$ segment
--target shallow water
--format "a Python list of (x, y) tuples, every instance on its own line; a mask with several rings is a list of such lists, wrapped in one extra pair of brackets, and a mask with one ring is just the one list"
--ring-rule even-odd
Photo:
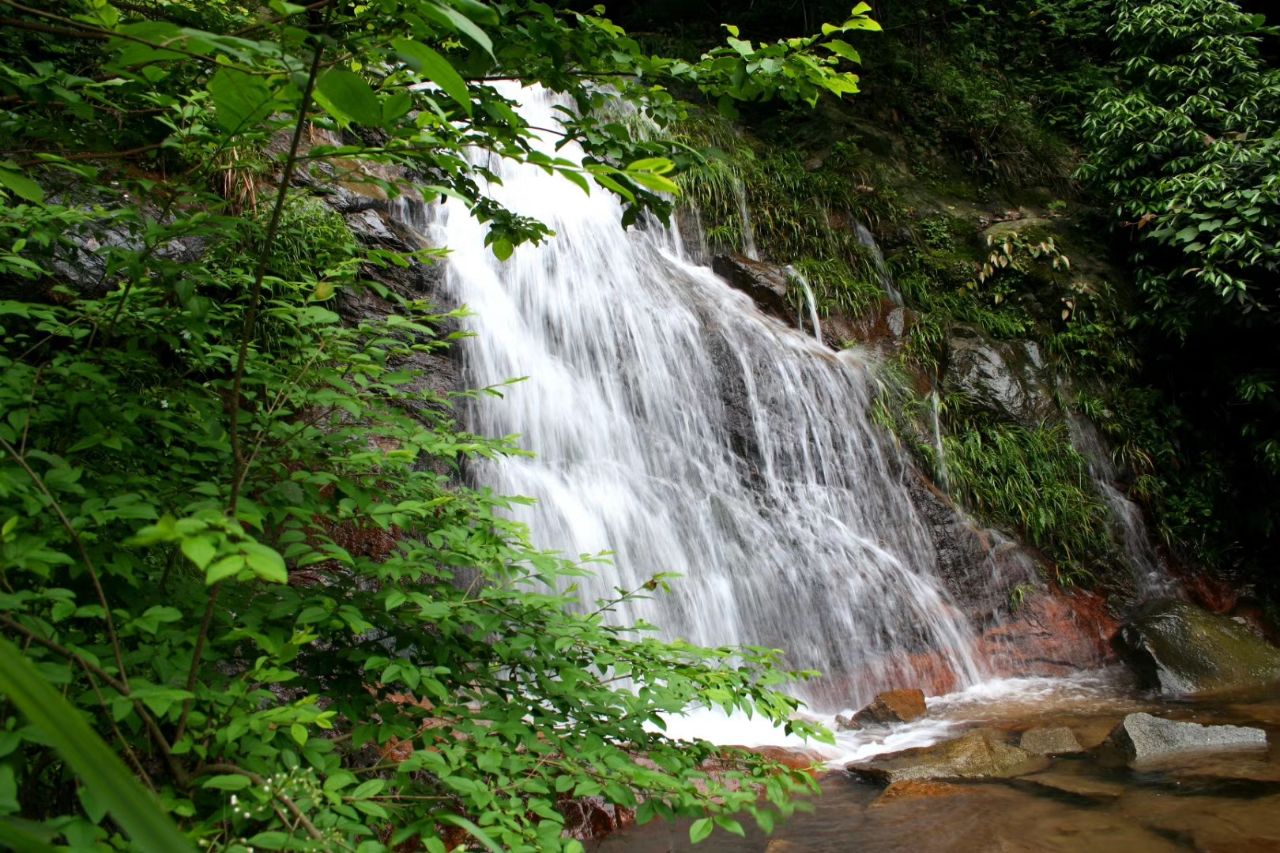
[[(782, 853), (841, 851), (1091, 851), (1280, 851), (1280, 693), (1181, 703), (1161, 701), (1129, 688), (1122, 672), (1107, 671), (1066, 679), (1020, 679), (995, 682), (929, 701), (929, 719), (876, 734), (842, 733), (829, 766), (843, 768), (844, 761), (957, 736), (970, 727), (987, 726), (1005, 730), (1012, 743), (1028, 727), (1066, 725), (1089, 750), (1086, 754), (1052, 759), (1048, 768), (1016, 779), (944, 783), (930, 795), (880, 798), (883, 789), (832, 768), (821, 780), (824, 795), (812, 800), (813, 812), (795, 816), (769, 837), (753, 831), (744, 839), (717, 832), (695, 850)], [(1103, 741), (1124, 714), (1141, 710), (1173, 719), (1261, 726), (1268, 731), (1269, 745), (1264, 749), (1190, 753), (1133, 768)], [(594, 849), (611, 853), (657, 853), (690, 850), (686, 824), (652, 824), (607, 838)]]

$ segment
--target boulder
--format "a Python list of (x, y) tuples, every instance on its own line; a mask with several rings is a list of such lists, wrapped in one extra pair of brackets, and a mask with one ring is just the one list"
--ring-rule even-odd
[(948, 343), (948, 358), (943, 381), (948, 390), (961, 394), (972, 404), (994, 414), (1000, 419), (1034, 427), (1059, 415), (1052, 397), (1051, 382), (1042, 375), (1045, 369), (1039, 350), (1033, 342), (991, 341), (975, 328), (967, 325), (958, 325), (952, 328)]
[(927, 711), (923, 690), (917, 689), (900, 689), (879, 693), (872, 702), (856, 713), (852, 718), (853, 728), (869, 725), (909, 722), (924, 716)]
[(749, 295), (760, 309), (790, 323), (795, 323), (794, 311), (788, 303), (787, 297), (792, 278), (783, 267), (734, 254), (717, 256), (713, 259), (712, 268), (715, 273), (725, 279), (729, 284)]
[(847, 715), (836, 715), (834, 719), (835, 729), (838, 731), (855, 731), (861, 729), (861, 725), (854, 721), (852, 717)]
[(864, 762), (855, 762), (846, 766), (846, 770), (861, 779), (887, 785), (914, 780), (989, 778), (1005, 778), (1038, 771), (1047, 767), (1047, 759), (1033, 755), (1004, 741), (999, 731), (980, 728), (956, 739), (929, 746), (876, 757)]
[(1242, 624), (1228, 617), (1211, 614), (1184, 601), (1164, 601), (1149, 606), (1135, 619), (1121, 629), (1118, 641), (1121, 650), (1145, 685), (1172, 696), (1264, 686), (1280, 681), (1280, 651)]
[(1083, 752), (1084, 748), (1070, 729), (1064, 726), (1035, 728), (1023, 732), (1018, 747), (1029, 753), (1037, 755), (1062, 755)]
[(1123, 751), (1131, 761), (1144, 761), (1190, 751), (1252, 747), (1267, 747), (1267, 736), (1263, 729), (1225, 725), (1207, 726), (1189, 722), (1179, 722), (1161, 718), (1145, 713), (1128, 714), (1112, 732), (1109, 740)]

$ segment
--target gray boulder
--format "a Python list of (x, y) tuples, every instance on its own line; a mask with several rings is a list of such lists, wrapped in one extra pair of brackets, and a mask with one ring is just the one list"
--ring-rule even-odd
[(1203, 692), (1265, 686), (1280, 681), (1280, 651), (1241, 623), (1227, 617), (1211, 614), (1185, 602), (1167, 601), (1152, 604), (1121, 630), (1118, 640), (1121, 650), (1145, 686), (1158, 689), (1166, 695), (1178, 696)]
[(1143, 761), (1190, 751), (1252, 747), (1267, 747), (1267, 737), (1263, 729), (1226, 725), (1207, 726), (1188, 722), (1179, 722), (1156, 717), (1146, 713), (1134, 713), (1127, 716), (1111, 733), (1110, 741), (1121, 749), (1131, 761)]
[(948, 359), (942, 382), (947, 388), (964, 396), (975, 406), (993, 413), (1001, 419), (1033, 427), (1058, 416), (1058, 412), (1052, 398), (1051, 383), (1045, 375), (1045, 367), (1038, 347), (1032, 342), (992, 341), (972, 326), (958, 325), (952, 328), (948, 344)]
[(1035, 728), (1023, 732), (1019, 744), (1020, 748), (1029, 753), (1039, 755), (1063, 755), (1083, 752), (1084, 748), (1070, 729), (1064, 726)]

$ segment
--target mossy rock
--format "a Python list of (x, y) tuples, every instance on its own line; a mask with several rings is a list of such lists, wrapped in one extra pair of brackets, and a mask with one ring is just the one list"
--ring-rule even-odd
[(1134, 620), (1122, 629), (1118, 639), (1124, 653), (1145, 685), (1168, 695), (1181, 696), (1211, 691), (1223, 691), (1263, 686), (1280, 682), (1280, 651), (1245, 626), (1230, 618), (1212, 614), (1182, 601), (1165, 601), (1149, 606)]

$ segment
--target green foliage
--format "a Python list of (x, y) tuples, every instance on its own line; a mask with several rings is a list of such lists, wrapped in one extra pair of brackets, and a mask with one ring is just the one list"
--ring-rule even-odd
[(1110, 519), (1107, 508), (1094, 489), (1086, 461), (1073, 449), (1065, 425), (1032, 428), (1004, 423), (966, 422), (958, 430), (953, 416), (953, 432), (944, 439), (948, 473), (952, 486), (965, 502), (993, 521), (1021, 532), (1029, 543), (1042, 549), (1056, 564), (1058, 581), (1067, 585), (1093, 581), (1105, 576), (1113, 546), (1110, 535)]
[[(61, 758), (69, 763), (84, 782), (86, 793), (82, 795), (106, 811), (128, 834), (133, 848), (148, 853), (181, 853), (194, 849), (120, 760), (86, 723), (74, 707), (47, 683), (39, 671), (17, 646), (0, 636), (0, 690), (38, 731), (43, 742), (54, 747)], [(0, 842), (15, 832), (30, 836), (32, 831), (8, 818), (0, 819)], [(53, 834), (36, 831), (34, 838), (42, 843)], [(9, 774), (9, 784), (14, 785), (14, 774)], [(28, 845), (14, 844), (18, 848)]]
[[(482, 188), (492, 175), (463, 156), (470, 146), (543, 167), (589, 191), (615, 192), (639, 214), (666, 214), (680, 151), (658, 137), (634, 139), (602, 106), (610, 82), (655, 123), (678, 121), (685, 109), (661, 85), (695, 86), (711, 97), (779, 97), (811, 104), (819, 91), (852, 92), (839, 33), (871, 27), (860, 11), (821, 36), (771, 45), (732, 43), (694, 63), (649, 56), (608, 20), (533, 4), (383, 0), (357, 5), (120, 4), (83, 0), (58, 13), (16, 5), (4, 42), (28, 62), (0, 66), (0, 495), (0, 625), (42, 679), (55, 686), (123, 760), (189, 840), (209, 849), (386, 850), (417, 842), (433, 853), (458, 845), (529, 851), (582, 849), (564, 833), (571, 801), (595, 796), (647, 819), (681, 817), (740, 833), (732, 813), (750, 813), (766, 828), (815, 785), (809, 776), (736, 751), (665, 738), (660, 717), (698, 704), (761, 714), (800, 734), (823, 735), (793, 715), (773, 649), (699, 649), (605, 621), (620, 599), (668, 592), (662, 576), (584, 614), (562, 590), (594, 566), (536, 550), (508, 513), (514, 500), (459, 485), (467, 460), (519, 452), (510, 441), (464, 434), (451, 413), (461, 394), (434, 393), (423, 378), (451, 342), (450, 322), (403, 282), (423, 279), (441, 252), (355, 242), (330, 204), (353, 184), (390, 197), (448, 198), (488, 224), (496, 256), (549, 236), (545, 226), (496, 206)], [(81, 849), (142, 846), (136, 825), (85, 769), (92, 741), (68, 745), (4, 713), (0, 735), (1, 827)], [(562, 126), (589, 153), (583, 165), (540, 151), (511, 103), (484, 79), (515, 76), (568, 92), (580, 107)], [(32, 711), (11, 686), (3, 705)]]
[(1099, 92), (1084, 126), (1091, 156), (1081, 173), (1115, 200), (1117, 218), (1135, 230), (1140, 283), (1164, 327), (1184, 336), (1197, 311), (1215, 297), (1246, 311), (1280, 307), (1275, 281), (1280, 269), (1280, 248), (1272, 238), (1280, 216), (1280, 71), (1266, 68), (1258, 53), (1260, 17), (1247, 15), (1229, 0), (1195, 0), (1191, 2), (1121, 3), (1113, 34), (1122, 57), (1121, 85)]
[[(713, 252), (745, 251), (747, 234), (742, 230), (748, 222), (761, 254), (779, 263), (791, 264), (811, 283), (822, 314), (837, 312), (855, 316), (877, 303), (884, 295), (873, 255), (861, 244), (853, 227), (857, 221), (878, 221), (888, 208), (884, 193), (873, 192), (862, 182), (850, 179), (850, 172), (866, 168), (868, 162), (854, 146), (839, 142), (823, 155), (807, 162), (802, 152), (748, 139), (723, 120), (706, 117), (679, 126), (675, 139), (699, 153), (700, 159), (679, 175), (683, 202), (696, 212)], [(803, 308), (804, 295), (799, 286), (789, 295), (797, 309)]]
[[(1079, 173), (1113, 206), (1115, 226), (1127, 239), (1144, 305), (1133, 320), (1151, 336), (1147, 351), (1153, 375), (1184, 414), (1176, 418), (1184, 463), (1165, 489), (1149, 489), (1170, 509), (1168, 524), (1186, 533), (1207, 558), (1220, 559), (1229, 552), (1249, 563), (1268, 550), (1280, 523), (1279, 478), (1280, 397), (1275, 392), (1276, 309), (1280, 307), (1280, 246), (1273, 237), (1280, 219), (1280, 71), (1269, 65), (1258, 48), (1265, 30), (1261, 16), (1247, 14), (1230, 0), (1191, 0), (1187, 2), (1117, 3), (1112, 33), (1119, 61), (1119, 79), (1097, 94), (1084, 124), (1087, 159)], [(1205, 540), (1205, 531), (1217, 534), (1217, 542)]]

